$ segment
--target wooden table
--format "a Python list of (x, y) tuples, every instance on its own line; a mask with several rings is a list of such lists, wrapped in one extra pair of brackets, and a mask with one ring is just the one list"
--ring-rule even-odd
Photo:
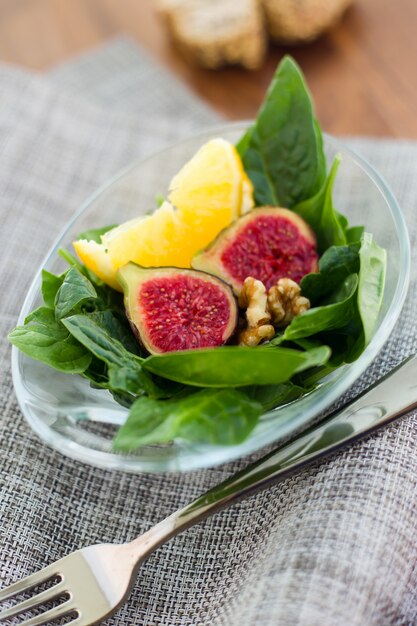
[(289, 50), (304, 70), (315, 100), (318, 116), (325, 130), (335, 134), (354, 134), (417, 138), (417, 0), (358, 0), (334, 29), (315, 43), (302, 47), (289, 49), (271, 45), (267, 60), (262, 70), (252, 73), (236, 67), (215, 72), (199, 69), (188, 65), (172, 47), (164, 27), (154, 9), (155, 0), (0, 0), (0, 60), (20, 64), (28, 68), (43, 69), (119, 34), (126, 34), (134, 38), (189, 85), (193, 90), (228, 119), (248, 118), (254, 116), (279, 59)]

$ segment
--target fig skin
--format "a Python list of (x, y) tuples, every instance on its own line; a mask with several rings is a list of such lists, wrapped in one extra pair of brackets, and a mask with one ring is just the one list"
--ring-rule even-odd
[[(231, 224), (228, 228), (224, 229), (208, 247), (194, 256), (192, 262), (192, 267), (212, 274), (219, 277), (232, 286), (235, 294), (239, 295), (245, 278), (249, 276), (262, 281), (268, 289), (281, 278), (288, 277), (298, 282), (307, 273), (318, 271), (318, 257), (315, 234), (307, 223), (293, 211), (285, 208), (268, 206), (254, 209)], [(257, 256), (254, 251), (257, 245), (265, 247), (267, 229), (262, 235), (261, 243), (256, 242), (251, 246), (247, 247), (248, 253), (239, 268), (240, 276), (227, 265), (234, 252), (242, 255), (242, 250), (238, 251), (236, 247), (237, 242), (244, 240), (246, 234), (249, 240), (253, 233), (248, 232), (250, 225), (274, 218), (279, 219), (281, 225), (287, 224), (292, 231), (296, 230), (298, 237), (294, 249), (284, 250), (288, 245), (289, 240), (285, 233), (277, 235), (271, 232), (271, 239), (282, 237), (282, 245), (283, 255), (273, 257), (270, 249), (263, 252), (268, 255), (265, 264), (277, 262), (280, 267), (274, 271), (262, 272), (257, 266), (262, 258), (262, 249)], [(246, 262), (248, 266), (246, 272), (242, 272), (241, 268)], [(255, 260), (255, 265), (250, 266), (250, 259)]]
[[(238, 319), (238, 308), (237, 301), (229, 285), (219, 278), (207, 273), (191, 269), (167, 267), (144, 268), (132, 262), (119, 269), (118, 278), (123, 288), (126, 314), (138, 343), (150, 354), (158, 354), (170, 351), (211, 347), (219, 347), (231, 339), (236, 330)], [(197, 306), (198, 318), (192, 318), (192, 312)], [(200, 314), (206, 304), (208, 308), (206, 316)], [(182, 292), (175, 298), (174, 293), (179, 288)], [(155, 301), (159, 295), (162, 299), (159, 303)], [(215, 306), (220, 307), (220, 313), (216, 312)], [(227, 307), (228, 317), (226, 313), (222, 306)], [(181, 288), (181, 278), (185, 279)], [(216, 303), (215, 294), (219, 296)], [(150, 297), (149, 289), (153, 290)], [(184, 320), (182, 327), (180, 320)]]

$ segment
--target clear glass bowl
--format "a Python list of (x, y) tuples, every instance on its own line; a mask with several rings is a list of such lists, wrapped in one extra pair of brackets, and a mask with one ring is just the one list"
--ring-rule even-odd
[[(131, 454), (116, 454), (111, 449), (111, 439), (118, 426), (126, 419), (127, 411), (116, 403), (107, 391), (90, 389), (88, 382), (79, 376), (62, 374), (27, 357), (14, 348), (12, 355), (13, 379), (18, 400), (24, 415), (33, 429), (43, 441), (72, 458), (104, 468), (138, 472), (186, 471), (226, 462), (277, 441), (308, 425), (321, 412), (327, 408), (360, 376), (375, 357), (388, 337), (398, 317), (405, 297), (409, 276), (410, 256), (408, 234), (401, 210), (386, 184), (369, 164), (334, 139), (326, 136), (325, 146), (329, 164), (336, 153), (342, 153), (342, 162), (337, 177), (334, 193), (335, 205), (354, 224), (364, 224), (388, 253), (387, 279), (382, 308), (374, 338), (358, 360), (335, 371), (313, 392), (298, 400), (264, 414), (251, 436), (242, 444), (229, 447), (193, 444), (179, 441), (167, 446), (146, 446)], [(236, 143), (248, 123), (233, 123), (193, 137), (129, 167), (96, 192), (69, 223), (49, 253), (32, 284), (20, 314), (19, 323), (23, 323), (25, 316), (41, 303), (40, 288), (40, 275), (42, 267), (54, 273), (62, 271), (65, 266), (56, 253), (59, 247), (70, 248), (78, 233), (91, 228), (124, 221), (155, 207), (155, 196), (165, 193), (170, 179), (204, 142), (217, 135)]]

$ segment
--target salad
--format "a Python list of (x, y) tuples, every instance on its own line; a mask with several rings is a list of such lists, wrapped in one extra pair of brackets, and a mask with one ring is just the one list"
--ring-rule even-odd
[(59, 250), (69, 269), (59, 275), (42, 270), (42, 306), (31, 312), (22, 324), (10, 332), (9, 340), (24, 353), (62, 372), (85, 377), (94, 388), (106, 390), (129, 411), (125, 423), (119, 428), (113, 443), (114, 450), (129, 451), (141, 446), (183, 440), (233, 446), (247, 438), (264, 412), (292, 401), (312, 391), (334, 369), (358, 359), (373, 335), (381, 306), (385, 281), (386, 253), (360, 225), (351, 225), (333, 204), (332, 192), (340, 162), (338, 155), (327, 171), (322, 135), (302, 73), (291, 57), (285, 57), (278, 68), (257, 117), (235, 147), (220, 137), (209, 141), (179, 170), (151, 213), (122, 224), (105, 226), (79, 234), (74, 246), (77, 257), (67, 250)]

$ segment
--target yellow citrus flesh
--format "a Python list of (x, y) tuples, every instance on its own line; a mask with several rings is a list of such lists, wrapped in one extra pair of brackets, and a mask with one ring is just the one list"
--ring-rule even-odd
[(89, 241), (82, 239), (77, 241), (73, 242), (74, 247), (78, 256), (82, 262), (87, 267), (106, 283), (116, 289), (120, 290), (119, 286), (116, 279), (116, 270), (109, 255), (102, 244), (99, 244), (94, 241)]
[(75, 249), (82, 262), (101, 279), (115, 289), (121, 290), (116, 277), (117, 270), (128, 262), (133, 261), (146, 267), (151, 266), (162, 266), (169, 265), (174, 257), (180, 266), (187, 267), (189, 262), (188, 255), (181, 249), (180, 245), (184, 230), (178, 220), (177, 211), (166, 201), (162, 206), (151, 215), (128, 221), (104, 234), (100, 244), (93, 241), (81, 240), (74, 242)]
[(74, 242), (75, 250), (84, 264), (110, 286), (120, 290), (116, 275), (118, 269), (130, 261), (137, 263), (145, 267), (159, 267), (166, 266), (189, 267), (194, 254), (213, 240), (221, 230), (242, 214), (253, 208), (253, 187), (244, 170), (239, 156), (233, 145), (222, 139), (213, 139), (203, 146), (172, 180), (169, 186), (169, 200), (152, 214), (129, 221), (103, 235), (101, 244), (84, 240)]

